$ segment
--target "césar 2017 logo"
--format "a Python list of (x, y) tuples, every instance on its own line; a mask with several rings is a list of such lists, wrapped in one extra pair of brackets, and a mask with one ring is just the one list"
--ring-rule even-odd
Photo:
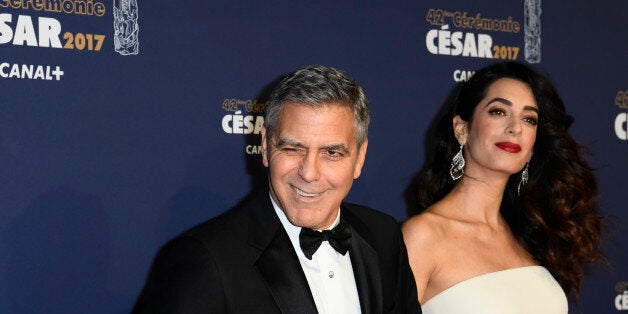
[[(13, 45), (38, 47), (61, 48), (79, 50), (100, 51), (103, 45), (106, 35), (65, 32), (63, 35), (64, 43), (61, 42), (61, 34), (62, 30), (61, 23), (56, 19), (48, 17), (37, 17), (37, 29), (31, 17), (27, 15), (18, 15), (14, 26), (12, 14), (6, 13), (0, 15), (0, 44), (12, 43)], [(39, 30), (36, 33), (35, 29)]]

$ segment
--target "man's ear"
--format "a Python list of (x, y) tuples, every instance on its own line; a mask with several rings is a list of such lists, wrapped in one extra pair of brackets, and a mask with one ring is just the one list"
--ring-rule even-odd
[(365, 158), (367, 150), (368, 144), (368, 138), (365, 138), (363, 142), (358, 150), (358, 154), (356, 162), (354, 169), (354, 179), (356, 179), (360, 176), (362, 168), (365, 162)]
[(468, 122), (463, 120), (459, 115), (457, 115), (453, 118), (452, 122), (453, 126), (454, 134), (459, 143), (462, 145), (466, 144), (467, 139), (468, 135)]
[(262, 126), (261, 133), (261, 143), (262, 157), (262, 161), (264, 166), (267, 167), (269, 166), (269, 155), (267, 142), (267, 132), (265, 126)]

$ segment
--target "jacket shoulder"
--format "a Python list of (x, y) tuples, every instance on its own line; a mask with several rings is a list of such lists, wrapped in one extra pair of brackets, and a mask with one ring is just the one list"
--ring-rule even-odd
[(380, 227), (399, 228), (400, 224), (395, 218), (390, 215), (385, 213), (366, 206), (350, 203), (342, 203), (343, 216), (346, 214), (347, 218), (352, 220), (359, 221), (369, 226), (376, 227)]
[(197, 225), (182, 233), (176, 238), (192, 238), (207, 246), (212, 248), (223, 247), (236, 244), (240, 244), (247, 241), (252, 229), (255, 229), (254, 234), (273, 234), (276, 226), (279, 222), (273, 210), (269, 200), (261, 196), (246, 199), (240, 203), (221, 214)]
[(397, 243), (401, 236), (400, 227), (400, 223), (393, 217), (380, 211), (365, 206), (349, 203), (343, 203), (342, 209), (343, 209), (342, 215), (351, 226), (357, 232), (370, 243), (379, 245), (388, 246), (392, 243)]

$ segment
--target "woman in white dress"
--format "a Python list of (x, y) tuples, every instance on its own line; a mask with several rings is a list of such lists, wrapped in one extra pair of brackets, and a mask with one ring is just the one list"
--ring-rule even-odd
[(542, 74), (518, 62), (495, 63), (476, 72), (472, 78), (454, 91), (448, 108), (434, 129), (435, 135), (429, 138), (431, 157), (427, 161), (418, 178), (418, 213), (403, 224), (402, 229), (424, 314), (487, 313), (568, 313), (567, 295), (576, 297), (583, 273), (583, 265), (600, 261), (601, 233), (603, 226), (598, 210), (596, 181), (591, 168), (584, 158), (581, 147), (567, 131), (573, 120), (567, 113), (563, 103), (553, 86)]

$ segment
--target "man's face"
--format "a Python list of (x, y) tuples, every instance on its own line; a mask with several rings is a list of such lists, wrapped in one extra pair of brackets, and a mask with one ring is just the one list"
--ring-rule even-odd
[(333, 223), (336, 217), (341, 203), (348, 193), (354, 180), (359, 177), (365, 159), (367, 140), (359, 147), (355, 136), (355, 129), (353, 113), (350, 107), (331, 104), (316, 108), (306, 105), (286, 104), (280, 114), (279, 123), (272, 139), (266, 137), (266, 129), (262, 129), (262, 148), (264, 165), (269, 168), (269, 182), (271, 195), (293, 225), (315, 229), (325, 229)]

